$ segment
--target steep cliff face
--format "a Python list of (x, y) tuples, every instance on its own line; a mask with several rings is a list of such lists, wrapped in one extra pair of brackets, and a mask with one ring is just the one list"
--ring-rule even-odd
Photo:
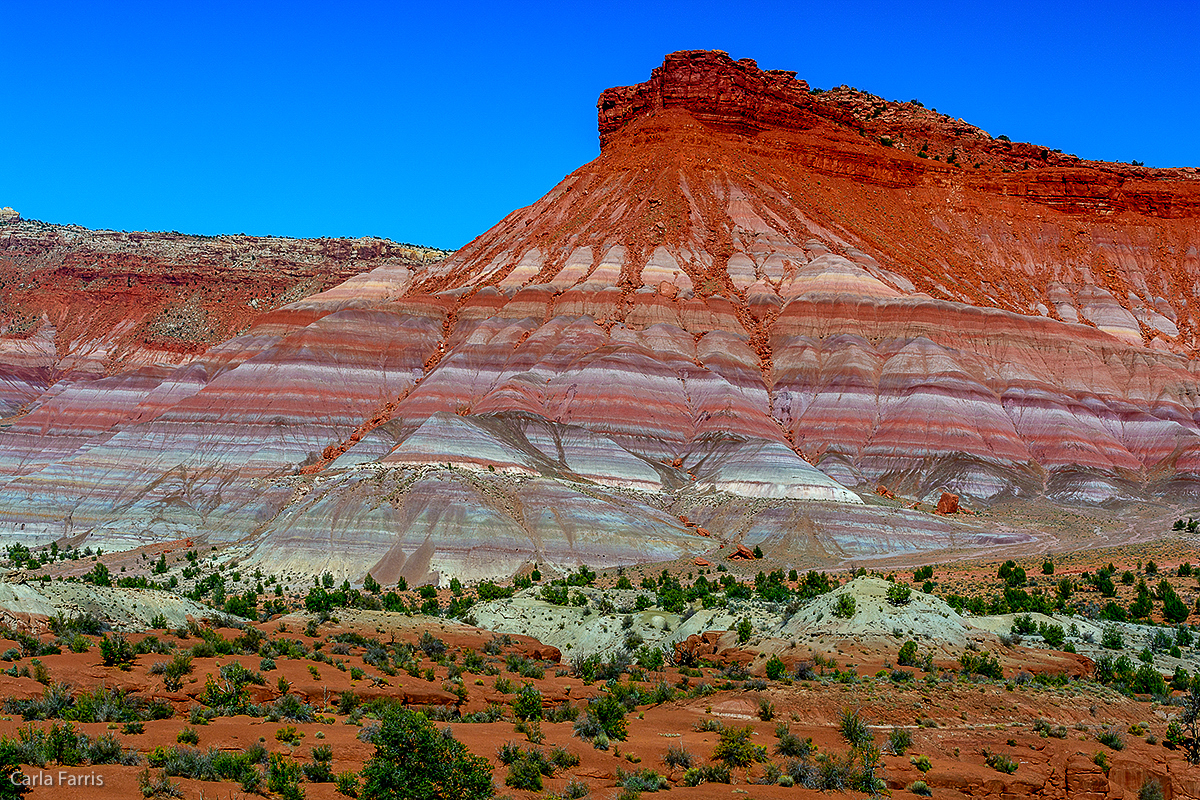
[[(115, 543), (203, 530), (218, 541), (242, 541), (272, 567), (413, 580), (508, 575), (525, 562), (606, 565), (706, 553), (724, 541), (769, 542), (801, 563), (932, 547), (1001, 541), (978, 528), (860, 501), (880, 483), (911, 497), (935, 500), (945, 488), (972, 502), (1041, 497), (1068, 504), (1190, 494), (1200, 474), (1195, 305), (1200, 283), (1200, 174), (1086, 162), (1033, 145), (1007, 142), (911, 103), (892, 103), (846, 88), (817, 93), (791, 75), (711, 51), (671, 54), (646, 84), (605, 91), (598, 104), (602, 155), (456, 253), (428, 264), (421, 253), (378, 252), (372, 270), (255, 318), (230, 318), (219, 331), (243, 331), (197, 353), (159, 343), (144, 315), (111, 328), (125, 355), (87, 376), (45, 384), (0, 433), (0, 532), (35, 540), (70, 534)], [(22, 376), (33, 333), (7, 336), (6, 375)]]

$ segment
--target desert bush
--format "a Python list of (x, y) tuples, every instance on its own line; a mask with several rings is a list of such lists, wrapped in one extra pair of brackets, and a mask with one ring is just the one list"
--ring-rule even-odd
[(573, 727), (573, 734), (586, 741), (591, 741), (596, 737), (604, 733), (604, 729), (597, 718), (589, 714), (587, 714), (576, 719)]
[(1140, 786), (1138, 794), (1138, 800), (1164, 800), (1164, 793), (1163, 788), (1160, 782), (1153, 778), (1147, 777)]
[(1125, 745), (1124, 737), (1116, 728), (1110, 727), (1097, 735), (1097, 741), (1113, 750), (1118, 751), (1122, 750)]
[(672, 769), (679, 768), (686, 770), (690, 769), (696, 760), (694, 755), (680, 744), (673, 744), (668, 747), (666, 755), (664, 757), (664, 763)]
[(890, 751), (897, 756), (903, 756), (912, 743), (911, 733), (905, 729), (893, 727), (888, 738), (888, 746)]
[(618, 767), (616, 777), (617, 785), (633, 792), (656, 792), (670, 788), (669, 782), (662, 776), (653, 770), (645, 769), (627, 773)]
[(974, 654), (964, 651), (960, 657), (960, 665), (964, 673), (970, 675), (979, 675), (998, 680), (1003, 678), (1002, 669), (997, 659), (989, 653)]
[(729, 767), (747, 767), (757, 762), (763, 762), (767, 760), (766, 748), (753, 744), (750, 740), (754, 730), (750, 726), (733, 728), (725, 728), (719, 732), (719, 740), (712, 754), (712, 760), (722, 762)]
[(805, 681), (816, 680), (817, 676), (814, 663), (809, 661), (805, 661), (797, 664), (793, 673), (793, 679)]
[(302, 771), (307, 781), (314, 783), (328, 783), (335, 782), (335, 776), (332, 770), (332, 748), (328, 745), (321, 745), (313, 748), (311, 755), (312, 763), (301, 765)]
[(132, 665), (136, 655), (133, 646), (121, 634), (115, 634), (111, 637), (105, 635), (100, 641), (100, 649), (103, 665), (108, 666), (116, 666), (123, 670), (128, 670)]
[(148, 768), (139, 773), (139, 788), (144, 798), (173, 797), (183, 797), (183, 793), (178, 783), (171, 781), (165, 773), (161, 771), (153, 775)]
[(994, 753), (984, 749), (985, 763), (990, 767), (998, 771), (1008, 774), (1015, 773), (1018, 767), (1017, 763), (1007, 756), (999, 753)]
[(854, 747), (860, 747), (868, 744), (873, 741), (873, 736), (864, 720), (857, 710), (847, 708), (842, 710), (839, 717), (839, 729), (844, 739)]
[(363, 784), (360, 796), (366, 800), (385, 800), (402, 797), (417, 800), (483, 800), (495, 794), (488, 759), (472, 755), (460, 742), (445, 732), (436, 730), (424, 715), (401, 708), (391, 708), (383, 717), (380, 727), (370, 735), (369, 742), (375, 746), (375, 753), (362, 770)]
[(803, 740), (798, 736), (790, 731), (790, 727), (785, 724), (781, 724), (776, 727), (775, 734), (778, 740), (775, 749), (776, 754), (793, 758), (807, 758), (815, 749), (810, 738)]
[(549, 755), (549, 761), (558, 769), (567, 769), (575, 767), (579, 765), (580, 759), (578, 755), (560, 746), (554, 748)]
[(590, 796), (590, 789), (587, 784), (572, 777), (568, 782), (560, 794), (554, 794), (552, 793), (548, 795), (549, 800), (581, 800)]
[(1038, 718), (1033, 725), (1033, 730), (1044, 738), (1050, 737), (1064, 739), (1068, 736), (1068, 732), (1065, 726), (1052, 726), (1044, 720)]
[(622, 741), (626, 738), (627, 732), (625, 717), (626, 709), (625, 705), (609, 694), (590, 703), (587, 712), (587, 716), (595, 718), (608, 738)]
[(772, 656), (766, 663), (765, 668), (768, 679), (775, 681), (781, 680), (786, 674), (787, 669), (785, 664), (777, 654)]
[(1059, 625), (1052, 623), (1042, 623), (1038, 625), (1038, 632), (1046, 643), (1052, 648), (1059, 649), (1063, 646), (1066, 636), (1064, 629)]
[(1102, 633), (1101, 640), (1101, 646), (1107, 649), (1124, 649), (1124, 640), (1122, 635), (1116, 627), (1111, 625), (1105, 627)]
[(887, 590), (887, 598), (890, 604), (898, 606), (905, 605), (911, 601), (911, 587), (905, 584), (896, 583), (892, 583)]
[(516, 694), (510, 704), (514, 715), (519, 720), (542, 719), (542, 709), (543, 697), (541, 692), (531, 685), (527, 684)]
[(345, 796), (354, 798), (358, 798), (359, 782), (357, 773), (350, 771), (346, 771), (338, 774), (335, 778), (335, 788), (337, 792)]
[(432, 635), (429, 631), (425, 631), (420, 638), (417, 646), (425, 653), (427, 657), (437, 659), (446, 653), (446, 643), (439, 638)]

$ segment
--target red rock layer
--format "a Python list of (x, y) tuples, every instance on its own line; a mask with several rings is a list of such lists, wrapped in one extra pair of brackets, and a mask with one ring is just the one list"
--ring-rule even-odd
[(14, 219), (0, 222), (0, 355), (0, 416), (7, 416), (51, 385), (70, 377), (112, 375), (147, 364), (180, 365), (269, 315), (274, 309), (335, 286), (353, 276), (386, 265), (417, 266), (444, 256), (444, 252), (375, 239), (313, 240), (239, 236), (202, 237), (168, 233), (95, 231)]

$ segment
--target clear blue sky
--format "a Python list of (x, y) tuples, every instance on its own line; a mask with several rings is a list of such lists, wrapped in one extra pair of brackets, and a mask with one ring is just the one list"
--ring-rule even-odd
[(261, 3), (6, 3), (0, 11), (4, 42), (0, 91), (0, 206), (12, 205), (27, 218), (116, 229), (316, 236), (374, 235), (450, 248), (460, 246), (513, 209), (535, 201), (569, 171), (598, 155), (594, 101), (605, 87), (643, 81), (668, 51), (709, 47), (756, 59), (763, 68), (794, 69), (815, 87), (848, 84), (893, 99), (916, 99), (992, 132), (1063, 149), (1086, 158), (1142, 161), (1153, 166), (1200, 166), (1200, 68), (1196, 59), (1200, 3), (1064, 3), (640, 2), (622, 3)]

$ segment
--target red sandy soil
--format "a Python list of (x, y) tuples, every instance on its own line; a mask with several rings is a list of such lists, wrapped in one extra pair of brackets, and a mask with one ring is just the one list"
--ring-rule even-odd
[[(893, 664), (895, 653), (845, 651), (835, 660), (861, 677), (859, 683), (820, 681), (766, 682), (765, 689), (735, 688), (639, 709), (628, 716), (629, 738), (605, 753), (572, 736), (572, 724), (542, 721), (543, 749), (561, 746), (580, 756), (581, 765), (546, 781), (546, 791), (561, 791), (570, 777), (588, 783), (595, 798), (614, 793), (616, 770), (655, 769), (673, 781), (672, 791), (698, 798), (724, 798), (744, 791), (755, 797), (815, 797), (806, 789), (751, 785), (763, 767), (736, 771), (733, 785), (680, 786), (681, 770), (670, 771), (662, 761), (669, 745), (681, 745), (708, 764), (718, 734), (695, 730), (705, 718), (754, 729), (753, 742), (773, 748), (775, 726), (782, 721), (802, 738), (811, 737), (822, 751), (845, 752), (848, 748), (838, 735), (838, 717), (843, 709), (855, 709), (871, 723), (877, 743), (882, 744), (893, 726), (909, 729), (914, 740), (908, 754), (927, 754), (934, 767), (925, 778), (937, 797), (1021, 796), (1070, 797), (1133, 797), (1147, 776), (1160, 778), (1171, 796), (1197, 796), (1200, 769), (1187, 766), (1179, 753), (1128, 734), (1124, 751), (1106, 750), (1094, 737), (1111, 726), (1123, 731), (1138, 722), (1161, 739), (1170, 710), (1078, 680), (1061, 687), (968, 681), (949, 671), (929, 684), (918, 670), (915, 681), (903, 683), (868, 676)], [(317, 743), (333, 747), (335, 772), (358, 770), (374, 751), (333, 707), (338, 694), (348, 688), (363, 697), (392, 696), (411, 706), (452, 705), (456, 698), (443, 688), (447, 669), (422, 656), (420, 668), (434, 670), (434, 681), (401, 672), (377, 687), (325, 663), (279, 658), (264, 687), (251, 686), (253, 699), (266, 702), (279, 696), (278, 677), (290, 681), (290, 691), (317, 706), (321, 721), (295, 725), (304, 735), (297, 746), (275, 740), (275, 732), (287, 725), (244, 716), (215, 719), (206, 725), (189, 726), (186, 717), (207, 677), (234, 660), (257, 671), (257, 655), (198, 659), (183, 692), (169, 693), (147, 669), (167, 656), (142, 655), (130, 671), (102, 667), (96, 647), (84, 653), (41, 657), (52, 682), (67, 682), (81, 689), (105, 684), (170, 701), (178, 709), (174, 719), (146, 722), (143, 734), (123, 735), (118, 724), (85, 724), (78, 727), (93, 737), (113, 728), (124, 745), (145, 754), (158, 745), (173, 746), (180, 729), (191, 726), (200, 735), (199, 747), (240, 750), (259, 740), (269, 749), (306, 762)], [(412, 642), (426, 629), (443, 639), (460, 664), (462, 648), (482, 648), (492, 634), (425, 619), (359, 612), (354, 628), (365, 637)], [(558, 651), (519, 637), (504, 651), (546, 656), (544, 678), (531, 680), (506, 672), (502, 656), (488, 658), (515, 687), (531, 682), (543, 692), (548, 709), (569, 700), (578, 705), (602, 691), (600, 683), (586, 685), (558, 665)], [(473, 751), (492, 760), (498, 790), (521, 798), (539, 795), (504, 788), (505, 770), (495, 758), (498, 747), (508, 740), (530, 746), (508, 721), (489, 723), (451, 723), (453, 733)], [(98, 766), (68, 770), (104, 775), (105, 786), (74, 789), (72, 797), (136, 797), (139, 767)], [(469, 697), (459, 708), (465, 714), (511, 698), (494, 689), (495, 677), (463, 673)], [(1006, 661), (1006, 676), (1039, 661), (1048, 669), (1060, 671), (1074, 656), (1014, 648)], [(281, 632), (278, 621), (257, 626), (268, 636), (302, 640), (308, 647), (348, 627), (348, 623), (322, 626), (318, 638), (305, 636), (297, 619), (288, 617)], [(883, 756), (884, 779), (896, 793), (921, 776), (905, 756)], [(184, 797), (240, 797), (238, 785), (181, 780)], [(705, 667), (702, 677), (686, 677), (673, 667), (645, 676), (651, 686), (662, 679), (674, 684), (721, 683), (719, 669)], [(39, 696), (43, 687), (30, 679), (0, 675), (0, 695), (18, 698)], [(1011, 776), (985, 766), (984, 749), (1009, 756), (1020, 765)], [(1038, 719), (1067, 729), (1066, 739), (1040, 737), (1030, 726)], [(378, 676), (380, 671), (361, 662), (362, 647), (351, 647), (349, 653), (334, 656)], [(337, 798), (332, 784), (303, 784), (309, 798)], [(0, 734), (13, 735), (25, 722), (11, 716), (0, 719)], [(1111, 766), (1107, 776), (1092, 763), (1093, 754), (1105, 749)], [(774, 704), (774, 721), (758, 719), (762, 699)], [(43, 786), (30, 793), (34, 799), (56, 796), (55, 790)], [(747, 661), (751, 655), (728, 651), (721, 660)], [(185, 648), (199, 640), (195, 636), (177, 643)], [(229, 639), (240, 633), (233, 629), (218, 631)]]

